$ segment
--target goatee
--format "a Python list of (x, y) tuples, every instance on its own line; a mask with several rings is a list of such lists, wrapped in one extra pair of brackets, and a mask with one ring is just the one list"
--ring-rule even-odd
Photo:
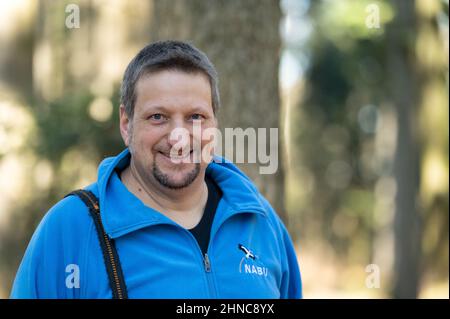
[(196, 179), (200, 172), (200, 163), (195, 163), (195, 167), (188, 173), (187, 173), (182, 181), (176, 182), (171, 179), (168, 174), (163, 173), (155, 163), (153, 163), (153, 167), (152, 171), (155, 178), (162, 186), (172, 189), (180, 189), (188, 186)]

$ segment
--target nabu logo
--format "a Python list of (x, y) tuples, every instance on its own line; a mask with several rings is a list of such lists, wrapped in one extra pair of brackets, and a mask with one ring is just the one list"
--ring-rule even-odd
[(239, 272), (242, 273), (255, 275), (267, 277), (268, 275), (268, 268), (264, 266), (262, 262), (260, 262), (258, 257), (249, 249), (248, 249), (241, 244), (239, 244), (237, 248), (245, 254), (242, 258), (239, 265)]

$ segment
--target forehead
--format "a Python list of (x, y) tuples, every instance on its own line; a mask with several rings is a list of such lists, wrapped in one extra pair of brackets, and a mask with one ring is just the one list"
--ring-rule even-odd
[(136, 96), (135, 111), (143, 110), (154, 107), (164, 107), (170, 109), (188, 109), (191, 107), (202, 107), (212, 111), (211, 87), (207, 76), (200, 72), (195, 72), (189, 73), (177, 70), (162, 70), (148, 73), (141, 77), (136, 84)]

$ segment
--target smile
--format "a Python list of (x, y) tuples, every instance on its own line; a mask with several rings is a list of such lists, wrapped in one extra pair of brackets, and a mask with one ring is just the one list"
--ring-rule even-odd
[(174, 163), (179, 163), (179, 162), (190, 158), (190, 157), (193, 152), (193, 150), (192, 149), (189, 153), (183, 156), (178, 155), (174, 155), (172, 154), (159, 151), (160, 154), (164, 156), (164, 158), (169, 160), (170, 161)]

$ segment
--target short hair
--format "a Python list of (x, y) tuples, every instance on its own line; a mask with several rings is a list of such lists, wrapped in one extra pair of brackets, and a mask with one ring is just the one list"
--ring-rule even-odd
[(206, 54), (190, 44), (182, 41), (167, 40), (152, 43), (143, 48), (132, 60), (127, 67), (122, 81), (121, 90), (120, 102), (124, 105), (126, 114), (129, 118), (133, 118), (136, 98), (135, 86), (139, 79), (146, 74), (163, 70), (177, 70), (189, 73), (197, 72), (201, 72), (207, 76), (210, 83), (212, 104), (214, 115), (219, 108), (220, 102), (217, 71), (206, 55)]

